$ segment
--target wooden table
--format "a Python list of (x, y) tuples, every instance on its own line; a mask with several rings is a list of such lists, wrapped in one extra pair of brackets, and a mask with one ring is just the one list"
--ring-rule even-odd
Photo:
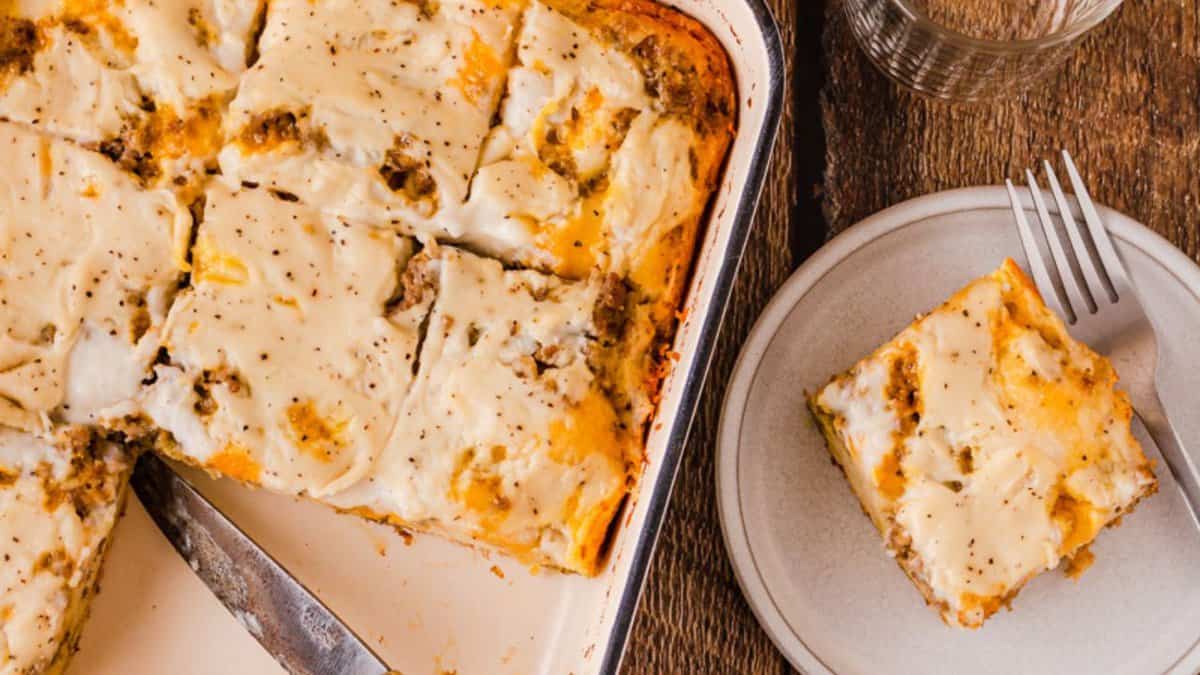
[(1084, 43), (1065, 69), (1024, 93), (986, 104), (954, 105), (915, 97), (886, 82), (859, 53), (838, 12), (838, 0), (769, 0), (781, 29), (790, 70), (790, 90), (768, 180), (687, 452), (684, 458), (625, 661), (626, 673), (791, 672), (760, 628), (742, 597), (723, 547), (714, 494), (714, 440), (725, 383), (750, 326), (775, 289), (831, 234), (889, 205), (932, 191), (1003, 181), (1062, 148), (1070, 149), (1088, 177), (1094, 198), (1151, 226), (1200, 261), (1200, 11), (1196, 3), (1177, 0), (1132, 0)]

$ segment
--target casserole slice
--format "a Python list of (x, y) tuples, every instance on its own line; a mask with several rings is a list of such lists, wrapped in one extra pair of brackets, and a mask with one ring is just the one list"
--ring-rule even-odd
[(728, 58), (714, 37), (695, 20), (663, 5), (637, 0), (586, 2), (571, 0), (534, 0), (525, 12), (497, 124), (491, 129), (463, 216), (461, 238), (502, 258), (574, 278), (586, 278), (595, 268), (616, 272), (654, 290), (668, 284), (672, 267), (686, 264), (692, 250), (698, 222), (715, 182), (734, 127), (734, 88)]
[(119, 162), (149, 185), (182, 176), (185, 180), (214, 159), (219, 148), (222, 111), (251, 55), (255, 29), (261, 18), (262, 0), (230, 3), (216, 0), (13, 0), (0, 8), (0, 118), (42, 129), (51, 134), (91, 145)]
[(52, 139), (16, 125), (0, 122), (0, 145), (11, 159), (0, 171), (0, 361), (0, 423), (32, 431), (48, 431), (51, 421), (86, 423), (124, 414), (121, 406), (132, 400), (158, 348), (156, 329), (161, 324), (181, 276), (191, 219), (188, 211), (169, 190), (145, 190), (107, 158), (66, 141)]
[(898, 563), (947, 624), (974, 629), (1013, 598), (1028, 580), (1068, 559), (1081, 569), (1091, 558), (1085, 550), (1103, 527), (1114, 524), (1158, 487), (1151, 466), (1130, 431), (1132, 411), (1126, 395), (1115, 388), (1117, 376), (1108, 360), (1071, 338), (1062, 322), (1045, 306), (1031, 283), (1010, 259), (998, 271), (973, 282), (810, 398), (810, 405), (834, 457)]
[(436, 231), (439, 213), (463, 200), (502, 87), (521, 3), (484, 0), (397, 2), (389, 0), (280, 0), (271, 2), (259, 46), (260, 59), (245, 76), (231, 106), (227, 127), (232, 142), (221, 152), (221, 169), (233, 183), (249, 182), (290, 192), (330, 213), (375, 225), (394, 224), (406, 233)]
[(168, 454), (199, 464), (211, 471), (287, 493), (327, 497), (366, 477), (388, 437), (414, 373), (423, 307), (400, 308), (392, 301), (413, 242), (390, 230), (348, 225), (267, 189), (228, 188), (217, 179), (208, 186), (204, 215), (191, 256), (191, 285), (174, 302), (161, 335), (170, 363), (159, 365), (144, 406), (156, 425), (170, 432), (176, 444), (165, 448)]
[(526, 562), (546, 564), (586, 574), (597, 572), (607, 531), (641, 463), (641, 428), (631, 426), (606, 391), (602, 367), (604, 347), (595, 336), (600, 290), (596, 285), (568, 282), (535, 272), (505, 270), (500, 263), (449, 247), (433, 247), (416, 256), (406, 272), (405, 302), (433, 300), (415, 379), (403, 405), (394, 431), (368, 479), (329, 500), (336, 506), (403, 527), (444, 533), (456, 539), (492, 545)]
[(130, 457), (116, 444), (108, 443), (80, 428), (63, 429), (55, 438), (48, 440), (6, 428), (0, 428), (0, 561), (0, 673), (61, 674), (73, 653), (95, 589), (109, 540), (119, 514), (132, 464)]

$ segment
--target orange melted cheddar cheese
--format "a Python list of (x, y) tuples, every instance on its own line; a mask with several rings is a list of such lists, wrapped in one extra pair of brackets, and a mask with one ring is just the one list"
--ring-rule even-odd
[(1118, 379), (1109, 361), (1071, 338), (1062, 322), (1044, 304), (1021, 270), (1010, 259), (996, 272), (972, 283), (813, 396), (809, 402), (835, 457), (896, 560), (948, 624), (974, 629), (1011, 600), (1030, 578), (1076, 556), (1089, 557), (1086, 547), (1100, 532), (1157, 489), (1151, 466), (1130, 431), (1132, 411), (1126, 395), (1114, 388)]

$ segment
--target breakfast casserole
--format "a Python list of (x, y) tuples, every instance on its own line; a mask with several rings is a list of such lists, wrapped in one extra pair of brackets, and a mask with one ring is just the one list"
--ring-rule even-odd
[(1061, 320), (1046, 307), (1030, 282), (1010, 259), (995, 272), (968, 285), (810, 398), (810, 407), (860, 503), (885, 540), (887, 550), (947, 624), (974, 629), (1013, 598), (1028, 580), (1068, 559), (1079, 572), (1091, 560), (1087, 548), (1104, 526), (1113, 525), (1158, 487), (1151, 466), (1131, 432), (1132, 409), (1125, 394), (1115, 389), (1117, 376), (1108, 360), (1071, 338)]
[[(191, 255), (190, 285), (173, 305), (162, 335), (163, 358), (142, 400), (151, 427), (168, 431), (162, 451), (220, 474), (286, 493), (306, 495), (363, 516), (499, 548), (528, 561), (585, 573), (596, 572), (608, 526), (636, 477), (646, 425), (652, 413), (700, 220), (732, 131), (732, 84), (727, 61), (712, 37), (678, 13), (645, 3), (577, 4), (322, 2), (279, 0), (268, 5), (256, 63), (247, 70), (226, 114), (220, 174), (210, 181)], [(552, 125), (575, 159), (551, 158), (544, 149)]]
[[(71, 633), (121, 496), (130, 459), (145, 447), (245, 484), (318, 500), (340, 511), (505, 552), (524, 561), (587, 575), (599, 573), (610, 528), (640, 474), (644, 445), (664, 374), (703, 214), (734, 132), (734, 87), (728, 59), (715, 38), (691, 18), (647, 0), (268, 0), (11, 0), (0, 3), (0, 140), (10, 160), (0, 171), (0, 435), (20, 460), (0, 474), (40, 479), (0, 480), (0, 498), (21, 503), (91, 470), (104, 501), (73, 512), (89, 533), (72, 539), (70, 583), (38, 596), (19, 594), (20, 608), (0, 607), (1, 673), (47, 672), (65, 662)], [(42, 553), (7, 536), (19, 520), (4, 516), (0, 539), (26, 562)], [(50, 510), (18, 522), (63, 524), (70, 514)], [(31, 572), (5, 568), (8, 593)], [(69, 444), (91, 434), (105, 443)], [(23, 622), (39, 616), (36, 636)]]

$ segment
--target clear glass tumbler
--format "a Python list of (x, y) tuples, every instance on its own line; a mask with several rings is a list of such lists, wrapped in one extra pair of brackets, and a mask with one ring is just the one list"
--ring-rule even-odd
[[(979, 100), (1024, 88), (1042, 75), (1062, 64), (1080, 39), (1117, 9), (1123, 0), (1040, 0), (1039, 4), (1009, 0), (842, 0), (844, 11), (854, 35), (872, 62), (896, 82), (918, 92), (952, 100)], [(976, 32), (963, 18), (963, 8), (980, 1), (993, 6), (993, 16), (1006, 2), (1016, 13), (1022, 5), (1032, 21), (1014, 14), (1009, 33), (996, 31), (994, 26), (979, 26)], [(942, 18), (942, 24), (930, 17)]]

